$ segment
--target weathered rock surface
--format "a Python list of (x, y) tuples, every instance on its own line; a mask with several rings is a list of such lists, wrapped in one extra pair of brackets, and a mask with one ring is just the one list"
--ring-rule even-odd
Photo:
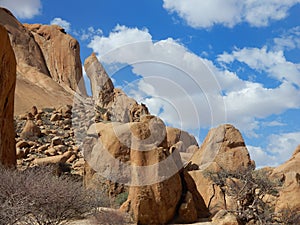
[(275, 208), (276, 211), (279, 212), (286, 209), (300, 210), (300, 198), (295, 196), (300, 196), (300, 166), (299, 168), (300, 162), (300, 146), (298, 146), (295, 150), (291, 158), (287, 161), (281, 165), (275, 168), (272, 173), (271, 176), (276, 178), (280, 178), (284, 180), (284, 183), (282, 188), (279, 193), (280, 196), (277, 200)]
[(0, 47), (1, 45), (0, 54), (0, 112), (0, 163), (6, 166), (15, 166), (16, 162), (15, 133), (13, 120), (14, 106), (14, 96), (16, 77), (16, 61), (14, 53), (12, 48), (10, 42), (7, 31), (4, 27), (0, 25)]
[[(82, 76), (81, 71), (81, 64), (79, 58), (79, 47), (77, 48), (76, 41), (69, 36), (64, 34), (58, 35), (59, 29), (56, 32), (49, 40), (45, 40), (44, 44), (39, 45), (35, 39), (35, 35), (24, 26), (6, 9), (0, 7), (0, 23), (8, 30), (11, 43), (17, 59), (17, 76), (15, 98), (15, 116), (29, 111), (34, 104), (39, 108), (50, 107), (57, 107), (68, 104), (72, 105), (74, 92), (77, 88), (76, 85)], [(86, 93), (82, 82), (77, 85), (82, 93)], [(60, 78), (55, 81), (51, 78), (57, 78), (56, 75)], [(50, 43), (54, 43), (53, 39), (56, 44), (50, 47)], [(57, 42), (65, 43), (59, 45)], [(50, 29), (56, 30), (52, 26)], [(54, 72), (56, 68), (58, 72)], [(48, 30), (44, 29), (46, 33)], [(43, 36), (38, 39), (41, 40)]]
[(185, 131), (183, 131), (177, 128), (170, 127), (166, 127), (167, 134), (167, 138), (168, 146), (170, 147), (180, 141), (182, 141), (183, 144), (182, 149), (183, 152), (188, 152), (188, 148), (191, 146), (198, 146), (197, 140), (196, 140), (194, 136)]
[(189, 171), (189, 175), (192, 177), (196, 184), (198, 191), (201, 195), (210, 212), (214, 214), (223, 209), (235, 209), (236, 205), (232, 199), (225, 195), (221, 188), (211, 180), (211, 178), (206, 173), (211, 172), (217, 173), (223, 171), (234, 173), (243, 170), (253, 169), (255, 167), (254, 163), (251, 159), (242, 136), (240, 132), (234, 127), (232, 125), (226, 124), (210, 130), (203, 143), (199, 149), (195, 151), (188, 165), (186, 166)]
[(204, 169), (212, 162), (216, 162), (221, 168), (227, 171), (237, 171), (255, 167), (254, 163), (251, 159), (242, 136), (240, 132), (236, 128), (228, 124), (220, 125), (219, 127), (211, 129), (205, 139), (199, 150), (200, 151), (196, 151), (191, 159), (191, 163), (195, 164)]
[[(170, 160), (168, 166), (164, 165), (163, 161), (170, 157), (170, 154), (167, 148), (166, 130), (164, 124), (158, 119), (152, 116), (146, 116), (141, 118), (143, 122), (134, 123), (132, 127), (132, 143), (130, 155), (130, 160), (132, 168), (132, 172), (131, 176), (132, 182), (137, 185), (129, 187), (128, 200), (123, 204), (122, 208), (131, 213), (138, 224), (164, 224), (172, 220), (176, 213), (177, 206), (181, 198), (182, 188), (180, 175), (177, 173), (170, 177), (167, 170), (177, 169), (176, 161)], [(164, 137), (161, 141), (157, 142), (159, 136)]]
[(97, 104), (103, 104), (103, 106), (113, 100), (113, 96), (114, 86), (111, 80), (102, 65), (98, 60), (94, 52), (92, 55), (87, 58), (84, 63), (84, 67), (87, 74), (90, 80), (91, 84), (91, 86), (92, 94)]
[(182, 166), (179, 150), (175, 145), (168, 147), (166, 132), (166, 128), (163, 122), (155, 116), (145, 115), (141, 117), (139, 122), (122, 123), (118, 122), (100, 123), (93, 124), (88, 131), (88, 136), (84, 142), (84, 155), (87, 162), (85, 169), (85, 183), (89, 184), (91, 180), (101, 175), (111, 180), (131, 185), (129, 189), (129, 193), (128, 200), (122, 205), (121, 209), (131, 213), (138, 224), (163, 224), (170, 221), (180, 214), (179, 221), (184, 222), (194, 221), (199, 217), (207, 217), (209, 213), (201, 196), (198, 192), (196, 186), (191, 177), (183, 175), (180, 171)]
[(212, 223), (216, 225), (241, 225), (241, 224), (236, 217), (236, 216), (231, 213), (226, 211), (227, 210), (220, 210), (212, 219)]
[(25, 24), (24, 23), (25, 28), (32, 32), (34, 39), (39, 46), (41, 50), (51, 77), (55, 81), (61, 85), (66, 89), (70, 89), (86, 97), (86, 90), (84, 85), (84, 81), (82, 75), (82, 68), (80, 56), (80, 49), (78, 41), (69, 35), (65, 33), (64, 29), (56, 25)]
[(133, 99), (127, 96), (122, 90), (114, 88), (113, 84), (106, 72), (94, 53), (86, 59), (84, 65), (87, 74), (90, 79), (91, 83), (91, 87), (94, 99), (98, 109), (99, 119), (101, 121), (110, 121), (126, 123), (129, 122), (138, 122), (141, 116), (149, 114), (147, 107), (143, 104), (139, 104)]

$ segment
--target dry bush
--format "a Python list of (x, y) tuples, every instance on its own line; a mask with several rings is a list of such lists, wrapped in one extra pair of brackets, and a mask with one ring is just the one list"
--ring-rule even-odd
[(223, 171), (216, 173), (207, 171), (204, 175), (210, 178), (214, 183), (220, 187), (224, 194), (230, 197), (235, 200), (237, 207), (233, 212), (244, 225), (250, 221), (255, 224), (272, 224), (275, 220), (274, 208), (263, 200), (265, 195), (270, 195), (277, 196), (278, 192), (277, 187), (281, 185), (279, 182), (270, 180), (267, 175), (265, 171), (257, 171), (250, 168), (246, 170), (237, 170), (240, 172), (235, 172)]
[(8, 224), (6, 225), (21, 224), (56, 225), (66, 223), (68, 220), (81, 217), (87, 213), (100, 206), (102, 199), (93, 192), (84, 190), (81, 182), (66, 176), (59, 176), (54, 175), (52, 167), (37, 167), (22, 171), (7, 169), (0, 167), (0, 224)]

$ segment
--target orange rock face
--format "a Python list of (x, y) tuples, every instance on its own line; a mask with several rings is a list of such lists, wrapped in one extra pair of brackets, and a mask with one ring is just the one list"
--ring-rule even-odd
[(34, 39), (39, 46), (41, 50), (51, 77), (55, 81), (67, 89), (71, 88), (70, 89), (79, 93), (84, 96), (86, 96), (86, 91), (82, 77), (82, 67), (80, 57), (80, 49), (78, 41), (69, 35), (60, 27), (56, 25), (24, 24), (25, 28), (32, 32)]
[(15, 116), (29, 111), (34, 104), (39, 108), (52, 107), (58, 108), (63, 105), (72, 105), (75, 91), (82, 94), (84, 96), (86, 93), (82, 77), (82, 68), (79, 53), (79, 46), (76, 40), (70, 36), (62, 32), (62, 29), (56, 26), (28, 25), (24, 26), (7, 10), (0, 7), (0, 22), (8, 31), (12, 47), (16, 56), (17, 64), (17, 76), (15, 98)]
[(13, 120), (14, 104), (14, 96), (16, 77), (16, 61), (14, 53), (12, 48), (10, 42), (7, 31), (4, 27), (0, 25), (0, 47), (1, 45), (0, 54), (0, 112), (0, 163), (6, 166), (15, 166), (16, 162), (15, 133)]
[(215, 162), (223, 169), (227, 171), (237, 171), (242, 169), (246, 169), (250, 167), (255, 167), (254, 163), (251, 159), (242, 136), (240, 132), (236, 128), (228, 124), (220, 125), (219, 127), (211, 129), (205, 139), (199, 150), (195, 152), (191, 160), (192, 163), (196, 164), (202, 168), (208, 167), (210, 163)]

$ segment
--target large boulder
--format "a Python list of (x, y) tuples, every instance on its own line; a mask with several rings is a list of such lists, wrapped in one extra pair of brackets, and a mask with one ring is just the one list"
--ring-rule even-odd
[(14, 109), (14, 95), (16, 79), (16, 61), (14, 53), (12, 48), (10, 42), (7, 31), (4, 27), (0, 25), (0, 47), (1, 45), (0, 54), (0, 60), (1, 58), (0, 67), (0, 163), (6, 166), (14, 166), (16, 163), (15, 132), (14, 127), (13, 117)]
[(256, 167), (254, 161), (250, 159), (250, 156), (242, 136), (240, 132), (233, 126), (229, 124), (224, 124), (226, 125), (221, 125), (216, 128), (212, 128), (209, 132), (199, 150), (195, 152), (190, 161), (192, 164), (196, 164), (202, 169), (208, 167), (212, 162), (216, 162), (222, 169), (226, 171), (233, 172), (241, 170), (245, 170)]
[[(130, 160), (132, 168), (132, 172), (131, 177), (133, 185), (129, 189), (128, 200), (123, 204), (122, 209), (131, 213), (137, 224), (164, 224), (172, 220), (176, 214), (177, 206), (181, 198), (182, 188), (180, 175), (179, 175), (176, 161), (168, 150), (167, 146), (166, 131), (163, 122), (157, 118), (152, 116), (142, 117), (142, 121), (134, 123), (132, 127), (132, 147), (130, 155)], [(179, 157), (178, 153), (175, 157)], [(175, 172), (175, 174), (171, 176), (170, 175)]]

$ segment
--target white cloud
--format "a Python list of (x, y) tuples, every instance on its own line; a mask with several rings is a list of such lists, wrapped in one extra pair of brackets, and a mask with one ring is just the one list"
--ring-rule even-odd
[(251, 146), (247, 146), (248, 149), (251, 157), (256, 163), (257, 167), (272, 166), (278, 166), (278, 165), (283, 163), (289, 159), (291, 158), (292, 154), (296, 148), (300, 143), (300, 132), (293, 132), (289, 133), (283, 133), (269, 136), (269, 143), (265, 150), (260, 147)]
[(212, 0), (208, 1), (190, 0), (164, 0), (163, 7), (171, 13), (176, 13), (187, 22), (187, 24), (195, 28), (208, 28), (214, 25), (219, 24), (229, 27), (232, 27), (242, 22), (246, 22), (255, 27), (267, 26), (272, 20), (280, 20), (288, 16), (288, 11), (291, 7), (300, 2), (300, 0), (287, 0), (283, 1), (277, 0), (268, 0), (264, 1), (258, 0), (246, 0), (242, 1), (238, 0)]
[(29, 19), (34, 17), (35, 16), (40, 14), (41, 13), (42, 5), (40, 0), (0, 0), (0, 6), (4, 7), (8, 9), (17, 17), (21, 19)]
[(82, 41), (86, 41), (91, 39), (92, 38), (97, 35), (102, 35), (103, 33), (101, 29), (97, 29), (93, 27), (89, 27), (88, 29), (82, 29), (78, 31), (73, 31), (73, 35), (77, 37)]
[(69, 33), (71, 30), (71, 24), (67, 21), (60, 18), (54, 18), (50, 23), (51, 25), (55, 25), (54, 24), (59, 26), (63, 28), (65, 31)]
[(236, 60), (237, 61), (244, 63), (254, 70), (266, 72), (270, 75), (269, 76), (278, 80), (281, 81), (287, 80), (299, 86), (300, 86), (300, 64), (294, 63), (287, 61), (282, 50), (274, 51), (269, 51), (266, 46), (260, 49), (258, 48), (246, 48), (234, 50), (232, 53), (224, 53), (218, 56), (218, 62), (229, 64)]
[(273, 48), (276, 50), (289, 50), (297, 48), (300, 49), (300, 26), (297, 26), (290, 29), (280, 36), (281, 37), (274, 38), (275, 47)]
[[(221, 123), (230, 122), (249, 135), (255, 136), (255, 131), (260, 125), (257, 119), (262, 119), (274, 114), (279, 114), (289, 109), (300, 108), (300, 90), (292, 84), (299, 84), (299, 73), (297, 65), (291, 63), (286, 60), (282, 51), (274, 52), (269, 51), (265, 48), (259, 49), (248, 49), (236, 50), (231, 54), (225, 53), (219, 56), (219, 61), (229, 63), (235, 60), (245, 63), (256, 70), (266, 71), (275, 78), (282, 81), (280, 86), (272, 88), (265, 88), (264, 84), (241, 80), (234, 72), (216, 67), (213, 62), (202, 58), (190, 52), (179, 42), (171, 38), (153, 43), (152, 38), (147, 29), (141, 30), (118, 25), (108, 36), (95, 36), (88, 46), (100, 56), (102, 62), (111, 65), (119, 64), (132, 66), (132, 71), (143, 78), (128, 83), (128, 92), (140, 101), (145, 102), (153, 113), (157, 114), (170, 124), (185, 129), (195, 129), (200, 126), (205, 127), (214, 126)], [(280, 73), (290, 67), (294, 68), (291, 73)]]

